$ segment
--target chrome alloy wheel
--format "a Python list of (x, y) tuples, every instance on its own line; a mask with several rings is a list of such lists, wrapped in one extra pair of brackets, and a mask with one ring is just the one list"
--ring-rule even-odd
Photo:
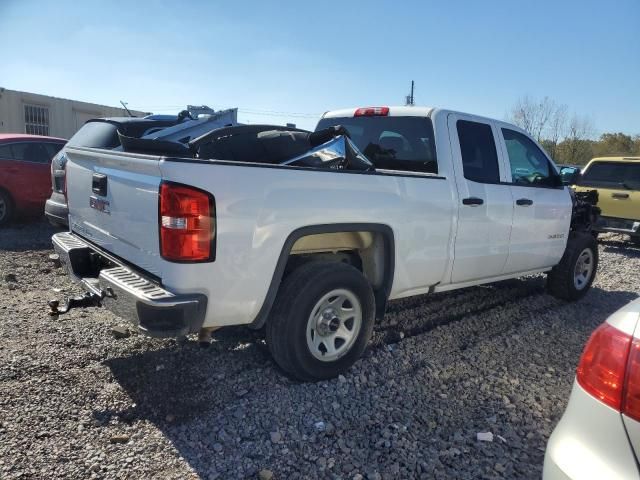
[(592, 250), (586, 247), (580, 254), (577, 260), (574, 270), (574, 285), (577, 290), (581, 290), (585, 288), (589, 282), (593, 274), (594, 266), (594, 258)]
[(347, 289), (334, 289), (325, 295), (315, 304), (308, 319), (306, 335), (308, 349), (316, 359), (326, 362), (334, 361), (345, 355), (354, 344), (362, 326), (362, 307), (356, 295)]

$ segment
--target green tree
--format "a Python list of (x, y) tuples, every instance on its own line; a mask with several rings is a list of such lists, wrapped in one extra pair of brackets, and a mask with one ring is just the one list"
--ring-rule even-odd
[(619, 132), (617, 133), (605, 133), (601, 135), (599, 141), (594, 146), (594, 154), (597, 156), (614, 156), (631, 155), (635, 153), (638, 146), (632, 137), (623, 133)]

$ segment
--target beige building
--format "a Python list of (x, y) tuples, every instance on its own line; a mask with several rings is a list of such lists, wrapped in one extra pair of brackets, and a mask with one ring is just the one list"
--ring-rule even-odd
[[(68, 139), (88, 120), (93, 118), (106, 117), (129, 116), (123, 108), (107, 106), (31, 93), (11, 90), (0, 87), (0, 133), (22, 133), (53, 136)], [(133, 116), (143, 116), (149, 114), (144, 112), (132, 111)]]

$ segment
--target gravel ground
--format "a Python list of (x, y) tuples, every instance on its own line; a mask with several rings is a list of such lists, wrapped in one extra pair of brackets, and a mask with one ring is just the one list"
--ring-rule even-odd
[[(275, 367), (262, 340), (243, 327), (219, 331), (210, 349), (200, 349), (195, 342), (152, 340), (132, 332), (127, 338), (114, 338), (110, 329), (124, 323), (102, 309), (77, 310), (56, 320), (47, 315), (46, 300), (78, 291), (49, 259), (51, 227), (42, 221), (0, 230), (0, 478), (123, 478), (202, 479), (267, 478), (371, 478), (540, 478), (546, 440), (565, 408), (580, 352), (591, 331), (610, 314), (640, 293), (640, 251), (610, 234), (600, 241), (600, 271), (593, 288), (583, 300), (572, 305), (545, 295), (543, 276), (394, 302), (365, 355), (343, 378), (312, 384), (292, 383)], [(492, 432), (493, 442), (478, 442), (477, 432)]]

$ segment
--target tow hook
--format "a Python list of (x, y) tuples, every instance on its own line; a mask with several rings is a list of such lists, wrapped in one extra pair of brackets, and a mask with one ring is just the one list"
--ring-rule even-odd
[(52, 316), (57, 316), (68, 312), (74, 308), (80, 308), (96, 306), (100, 306), (103, 298), (109, 294), (103, 291), (99, 294), (88, 292), (83, 295), (84, 296), (71, 297), (67, 299), (62, 307), (60, 307), (60, 301), (56, 299), (48, 301), (48, 305), (50, 309), (49, 314)]

